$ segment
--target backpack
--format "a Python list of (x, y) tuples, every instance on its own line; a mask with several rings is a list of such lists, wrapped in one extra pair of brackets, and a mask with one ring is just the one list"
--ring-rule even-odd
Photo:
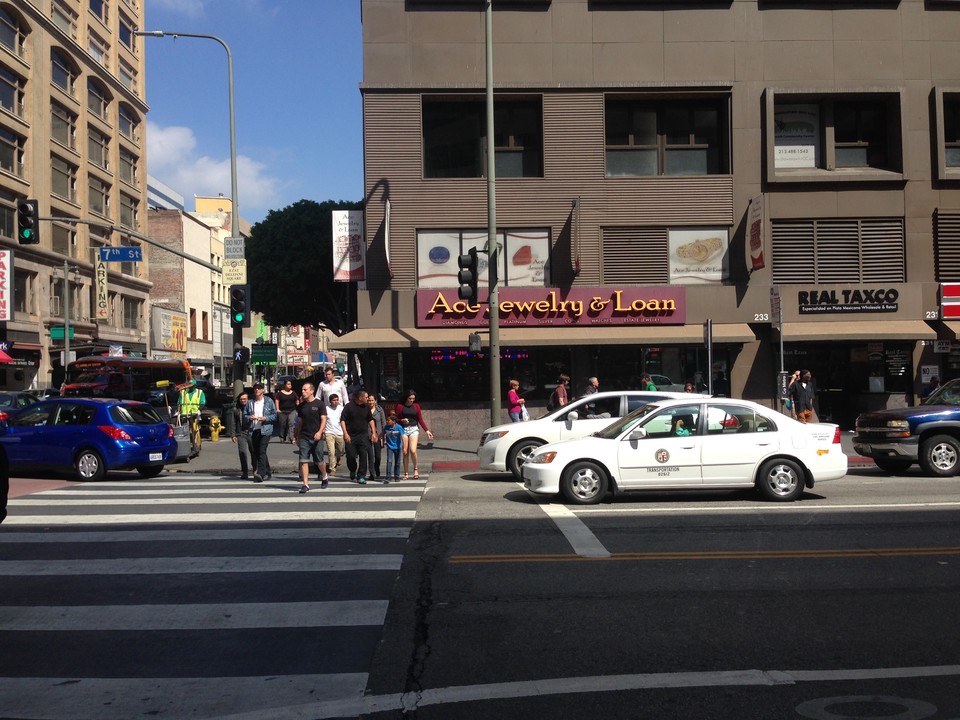
[(557, 390), (555, 389), (550, 396), (548, 400), (546, 408), (549, 413), (555, 410), (559, 407), (559, 400)]

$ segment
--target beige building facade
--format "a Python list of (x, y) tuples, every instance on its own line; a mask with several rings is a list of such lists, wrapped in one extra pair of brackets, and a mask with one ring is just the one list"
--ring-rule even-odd
[[(146, 185), (144, 71), (142, 43), (133, 33), (143, 24), (141, 0), (18, 0), (0, 3), (0, 249), (13, 252), (12, 273), (6, 278), (11, 312), (8, 320), (0, 325), (0, 342), (14, 361), (0, 367), (0, 387), (7, 389), (56, 386), (62, 381), (62, 339), (51, 339), (51, 328), (64, 327), (67, 304), (72, 332), (71, 351), (80, 356), (120, 347), (124, 353), (146, 353), (147, 345), (149, 277), (145, 253), (143, 262), (107, 262), (106, 306), (97, 299), (95, 276), (100, 247), (142, 245), (132, 233), (145, 234)], [(64, 219), (40, 222), (40, 245), (18, 245), (16, 214), (19, 199), (38, 199), (40, 217)]]
[[(941, 283), (960, 280), (960, 275), (960, 35), (960, 5), (910, 0), (864, 4), (738, 0), (720, 3), (652, 3), (629, 0), (546, 0), (519, 3), (493, 2), (494, 136), (503, 378), (518, 377), (529, 398), (545, 400), (560, 371), (573, 375), (575, 391), (587, 376), (598, 375), (602, 388), (633, 387), (645, 371), (737, 396), (775, 403), (780, 369), (810, 368), (817, 380), (820, 415), (849, 428), (860, 409), (911, 404), (928, 376), (960, 376), (956, 326), (941, 314)], [(419, 0), (362, 0), (366, 282), (360, 292), (358, 330), (336, 341), (335, 347), (362, 350), (387, 390), (414, 385), (425, 401), (488, 398), (487, 358), (467, 351), (468, 333), (484, 329), (483, 309), (457, 306), (457, 255), (487, 242), (484, 3)], [(707, 320), (712, 326), (712, 363), (703, 340)]]

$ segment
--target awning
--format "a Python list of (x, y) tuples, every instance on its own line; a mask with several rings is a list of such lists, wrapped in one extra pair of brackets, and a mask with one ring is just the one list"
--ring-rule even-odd
[[(628, 345), (637, 344), (703, 344), (703, 330), (702, 325), (686, 325), (682, 326), (658, 325), (654, 326), (570, 327), (503, 327), (500, 331), (500, 344), (509, 346)], [(367, 328), (357, 330), (340, 337), (331, 339), (330, 346), (336, 349), (387, 349), (453, 347), (467, 347), (469, 333), (480, 332), (485, 345), (488, 334), (486, 328), (464, 327), (457, 328)], [(713, 338), (715, 343), (736, 343), (753, 342), (756, 338), (748, 324), (744, 323), (713, 324)]]
[(937, 333), (923, 320), (891, 320), (883, 321), (871, 320), (869, 321), (846, 321), (830, 322), (826, 321), (792, 322), (783, 323), (783, 337), (784, 341), (845, 340), (867, 341), (872, 340), (924, 340), (937, 338)]
[(14, 361), (12, 357), (4, 351), (0, 349), (0, 363), (10, 363)]

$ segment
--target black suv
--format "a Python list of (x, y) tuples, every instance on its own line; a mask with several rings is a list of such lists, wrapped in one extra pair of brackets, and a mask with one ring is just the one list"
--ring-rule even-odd
[(918, 406), (863, 413), (857, 418), (853, 445), (856, 452), (872, 459), (883, 470), (889, 473), (901, 473), (917, 462), (926, 475), (951, 476), (960, 474), (960, 379), (954, 379), (939, 387)]

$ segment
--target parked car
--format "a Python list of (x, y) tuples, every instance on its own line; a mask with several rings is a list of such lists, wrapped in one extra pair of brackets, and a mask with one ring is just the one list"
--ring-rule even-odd
[(60, 396), (60, 391), (56, 388), (45, 388), (43, 389), (30, 390), (30, 394), (34, 395), (39, 400), (41, 400)]
[(108, 471), (135, 469), (144, 477), (153, 477), (159, 474), (165, 465), (175, 460), (176, 448), (172, 427), (161, 419), (156, 410), (146, 403), (104, 398), (56, 398), (35, 403), (0, 422), (0, 442), (13, 470), (42, 470), (73, 473), (82, 480), (101, 480)]
[(0, 392), (0, 420), (6, 419), (13, 415), (16, 411), (22, 408), (33, 404), (39, 402), (39, 398), (32, 394), (27, 392)]
[(800, 498), (805, 487), (812, 488), (815, 482), (841, 478), (847, 473), (848, 461), (841, 448), (839, 425), (815, 423), (804, 424), (754, 402), (721, 398), (691, 400), (690, 396), (647, 404), (589, 437), (544, 445), (521, 466), (525, 489), (537, 494), (561, 495), (572, 504), (593, 504), (601, 501), (607, 494), (649, 490), (717, 490), (755, 487), (766, 500), (791, 501)]
[(853, 447), (860, 455), (872, 458), (880, 469), (891, 474), (902, 473), (917, 462), (925, 475), (952, 476), (960, 474), (960, 379), (953, 379), (940, 386), (918, 406), (862, 413), (856, 420)]
[(481, 470), (511, 472), (519, 479), (521, 465), (542, 445), (563, 440), (584, 437), (605, 427), (612, 419), (619, 418), (639, 407), (654, 401), (677, 397), (707, 397), (680, 393), (637, 391), (608, 391), (580, 397), (560, 408), (549, 412), (539, 418), (519, 423), (509, 423), (489, 428), (482, 433), (478, 453)]

